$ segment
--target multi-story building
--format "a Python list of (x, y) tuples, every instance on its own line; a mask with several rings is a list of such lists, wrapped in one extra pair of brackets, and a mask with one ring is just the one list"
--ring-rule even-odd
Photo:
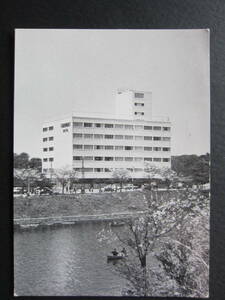
[(43, 129), (43, 172), (47, 172), (55, 168), (61, 168), (67, 165), (79, 172), (80, 176), (87, 178), (111, 178), (113, 170), (123, 168), (128, 169), (132, 174), (132, 178), (139, 178), (144, 177), (146, 163), (156, 164), (157, 166), (171, 167), (171, 124), (168, 118), (152, 118), (152, 98), (150, 92), (127, 90), (118, 90), (116, 100), (116, 112), (114, 118), (86, 117), (77, 115), (73, 115), (67, 118), (45, 123)]

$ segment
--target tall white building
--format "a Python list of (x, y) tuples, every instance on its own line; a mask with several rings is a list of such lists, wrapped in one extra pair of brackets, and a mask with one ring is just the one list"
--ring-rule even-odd
[(139, 178), (144, 177), (145, 166), (147, 162), (160, 166), (171, 167), (171, 124), (168, 118), (160, 118), (154, 119), (152, 116), (152, 96), (151, 92), (128, 90), (118, 90), (115, 101), (116, 111), (114, 118), (87, 117), (77, 115), (73, 115), (67, 118), (45, 123), (43, 127), (42, 154), (43, 152), (43, 172), (47, 173), (52, 169), (56, 168), (61, 168), (67, 165), (79, 172), (80, 177), (89, 178), (111, 178), (113, 170), (123, 168), (128, 169), (131, 173), (133, 178)]

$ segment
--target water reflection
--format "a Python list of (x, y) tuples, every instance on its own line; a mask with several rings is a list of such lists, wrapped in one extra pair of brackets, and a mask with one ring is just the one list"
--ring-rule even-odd
[(85, 223), (77, 225), (54, 228), (47, 228), (22, 231), (16, 231), (14, 237), (14, 257), (15, 291), (17, 295), (78, 295), (121, 296), (121, 290), (125, 287), (125, 281), (112, 271), (113, 265), (107, 263), (107, 254), (112, 250), (113, 246), (108, 244), (103, 241), (100, 243), (96, 236), (102, 229), (107, 228), (108, 224), (104, 222), (100, 223)]

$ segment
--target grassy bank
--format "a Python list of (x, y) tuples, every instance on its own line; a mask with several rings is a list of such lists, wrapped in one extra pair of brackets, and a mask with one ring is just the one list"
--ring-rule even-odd
[(138, 191), (134, 191), (132, 192), (114, 193), (92, 194), (63, 195), (43, 196), (33, 196), (28, 198), (18, 197), (14, 199), (14, 218), (32, 218), (51, 217), (75, 215), (87, 215), (104, 214), (141, 211), (146, 209), (143, 192)]

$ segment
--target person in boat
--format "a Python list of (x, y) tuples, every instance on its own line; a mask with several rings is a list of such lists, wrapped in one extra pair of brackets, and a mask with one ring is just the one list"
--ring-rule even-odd
[(125, 246), (121, 251), (121, 255), (123, 256), (127, 256), (127, 252), (125, 248)]
[(118, 256), (119, 253), (118, 253), (116, 249), (115, 249), (111, 252), (113, 255), (114, 256)]

